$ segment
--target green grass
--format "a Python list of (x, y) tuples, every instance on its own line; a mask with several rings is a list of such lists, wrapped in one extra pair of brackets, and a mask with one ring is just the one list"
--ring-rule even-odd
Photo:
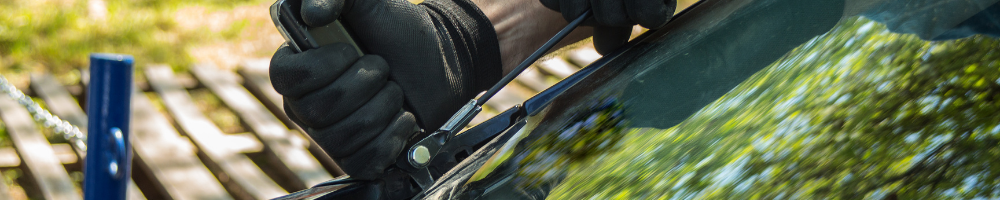
[(0, 2), (0, 72), (6, 76), (17, 76), (32, 72), (47, 72), (55, 74), (63, 81), (78, 79), (71, 74), (72, 69), (84, 68), (88, 63), (88, 54), (96, 52), (130, 54), (136, 57), (136, 66), (140, 67), (150, 63), (160, 63), (169, 64), (179, 70), (186, 69), (193, 61), (187, 51), (194, 44), (218, 41), (231, 40), (247, 26), (248, 22), (244, 20), (238, 21), (222, 31), (210, 31), (206, 28), (184, 29), (179, 24), (188, 23), (175, 20), (176, 12), (180, 9), (197, 6), (211, 10), (226, 10), (237, 6), (263, 3), (263, 0), (242, 0), (232, 1), (210, 0), (165, 1), (153, 0), (107, 1), (107, 16), (102, 19), (94, 17), (88, 13), (88, 0), (39, 1), (21, 0)]

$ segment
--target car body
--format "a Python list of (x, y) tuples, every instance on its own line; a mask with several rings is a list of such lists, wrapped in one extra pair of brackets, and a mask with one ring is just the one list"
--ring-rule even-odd
[[(835, 0), (705, 0), (680, 13), (662, 29), (651, 30), (529, 100), (461, 134), (454, 139), (469, 144), (441, 152), (462, 156), (439, 156), (434, 159), (448, 159), (448, 166), (430, 170), (443, 175), (414, 199), (898, 199), (1000, 199), (1000, 77), (1000, 40), (986, 35), (998, 36), (1000, 7), (997, 0), (877, 1)], [(356, 197), (357, 190), (380, 195), (392, 190), (352, 187), (323, 197), (330, 199)], [(358, 182), (335, 181), (325, 186)]]
[[(511, 127), (449, 172), (420, 198), (431, 199), (753, 199), (902, 199), (920, 198), (939, 199), (1000, 198), (1000, 117), (1000, 40), (985, 35), (939, 41), (927, 41), (936, 37), (890, 30), (899, 25), (844, 13), (847, 2), (838, 0), (797, 1), (793, 0), (703, 1), (676, 17), (664, 29), (652, 30), (568, 79), (565, 90), (556, 85), (557, 96), (541, 106), (536, 99), (525, 102), (526, 117), (510, 120)], [(896, 15), (909, 16), (970, 1), (940, 1), (919, 5), (906, 4), (910, 9)], [(967, 9), (952, 9), (946, 15), (972, 18), (999, 4), (990, 0)], [(935, 26), (956, 28), (962, 19)], [(867, 6), (893, 6), (892, 2), (885, 1)], [(545, 91), (537, 99), (550, 98)]]

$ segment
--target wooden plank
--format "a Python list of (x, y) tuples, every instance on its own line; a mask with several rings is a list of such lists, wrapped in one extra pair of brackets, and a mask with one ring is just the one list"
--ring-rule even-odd
[(576, 72), (579, 69), (561, 58), (556, 57), (551, 59), (550, 59), (539, 62), (536, 66), (540, 68), (545, 72), (551, 75), (558, 77), (559, 79), (563, 79)]
[(79, 164), (84, 160), (78, 158), (77, 154), (74, 151), (73, 147), (68, 144), (62, 143), (64, 144), (50, 144), (57, 158), (61, 163), (65, 165), (72, 164)]
[[(68, 144), (52, 144), (53, 149), (60, 162), (69, 169), (68, 165), (81, 165), (77, 162), (79, 161), (78, 156), (72, 147)], [(0, 148), (0, 169), (20, 167), (20, 159), (17, 154), (16, 150), (13, 148)], [(146, 199), (141, 192), (136, 186), (134, 182), (130, 180), (127, 193), (127, 198), (131, 200), (141, 200)], [(3, 194), (9, 190), (5, 188), (0, 188), (0, 197), (5, 197), (10, 195)], [(0, 184), (4, 184), (1, 180)]]
[[(49, 74), (32, 74), (30, 78), (30, 88), (37, 96), (43, 99), (48, 110), (53, 114), (67, 121), (71, 124), (78, 127), (85, 134), (87, 130), (87, 117), (79, 105), (80, 105), (69, 93), (66, 88), (55, 79), (55, 77)], [(87, 152), (74, 144), (70, 144), (79, 160), (83, 160)], [(82, 162), (74, 166), (69, 166), (68, 170), (77, 170), (82, 169)]]
[[(7, 181), (0, 180), (0, 198), (7, 199), (11, 199), (10, 188), (5, 182)], [(1, 173), (0, 176), (0, 177), (4, 177)]]
[(282, 96), (274, 90), (272, 85), (271, 85), (268, 73), (269, 67), (269, 60), (263, 59), (259, 60), (252, 60), (241, 62), (238, 72), (244, 80), (244, 85), (250, 92), (285, 124), (291, 129), (294, 129), (298, 127), (287, 117), (283, 110), (282, 102)]
[(9, 148), (4, 148), (0, 149), (0, 168), (14, 168), (19, 166), (20, 164), (20, 159), (17, 155), (17, 151), (13, 148), (7, 147)]
[(290, 191), (295, 191), (305, 189), (310, 186), (324, 182), (333, 178), (307, 150), (308, 142), (305, 138), (291, 132), (253, 96), (237, 82), (238, 77), (233, 72), (218, 70), (213, 66), (197, 65), (191, 69), (196, 78), (205, 86), (219, 97), (232, 111), (236, 113), (257, 137), (266, 144), (265, 153), (268, 161), (278, 173), (290, 179), (284, 183)]
[(130, 200), (144, 200), (146, 199), (144, 195), (133, 180), (130, 180), (127, 186), (126, 194), (126, 198)]
[[(187, 75), (179, 74), (175, 78), (177, 79), (173, 80), (184, 88), (189, 89), (196, 89), (202, 87), (198, 83), (193, 77)], [(153, 90), (148, 83), (148, 81), (136, 81), (135, 87), (142, 91), (146, 92), (153, 91)]]
[(213, 172), (222, 180), (231, 180), (223, 183), (229, 192), (238, 198), (261, 199), (277, 197), (287, 193), (271, 179), (245, 155), (232, 149), (233, 141), (229, 140), (231, 137), (225, 134), (203, 114), (198, 109), (195, 103), (183, 86), (173, 81), (175, 77), (170, 67), (159, 65), (147, 66), (145, 72), (147, 80), (155, 91), (159, 94), (168, 111), (173, 117), (183, 133), (190, 137), (205, 156), (203, 160), (209, 168)]
[(54, 114), (76, 126), (82, 131), (88, 130), (87, 117), (84, 113), (79, 104), (61, 84), (51, 74), (33, 74), (31, 77), (31, 87), (37, 96), (41, 97), (45, 102), (48, 110)]
[(227, 147), (233, 152), (244, 153), (258, 153), (264, 150), (264, 146), (259, 140), (255, 134), (249, 133), (238, 133), (236, 134), (226, 134), (226, 138), (228, 145)]
[(269, 79), (269, 59), (256, 59), (254, 60), (248, 60), (241, 63), (237, 71), (244, 79), (243, 86), (263, 104), (277, 117), (290, 129), (296, 130), (295, 134), (299, 135), (308, 140), (310, 144), (308, 148), (309, 152), (319, 161), (324, 168), (334, 176), (340, 176), (345, 174), (343, 172), (329, 156), (318, 144), (305, 134), (305, 131), (292, 122), (287, 116), (283, 110), (282, 101), (282, 96), (274, 90)]
[(0, 119), (5, 123), (7, 131), (14, 146), (25, 167), (22, 170), (36, 185), (41, 197), (45, 199), (82, 199), (81, 195), (76, 192), (77, 190), (70, 178), (66, 170), (56, 156), (55, 152), (49, 144), (45, 137), (35, 129), (36, 124), (26, 109), (22, 107), (12, 99), (5, 95), (0, 95)]
[(515, 83), (516, 82), (531, 89), (533, 93), (536, 93), (544, 90), (555, 84), (553, 83), (549, 83), (545, 81), (544, 75), (540, 72), (536, 65), (528, 68), (524, 71), (515, 79)]
[(594, 48), (590, 47), (582, 48), (570, 51), (568, 54), (568, 59), (579, 68), (585, 67), (589, 65), (602, 57)]
[(163, 114), (158, 112), (147, 96), (138, 92), (133, 95), (132, 102), (132, 121), (131, 130), (135, 159), (135, 163), (140, 166), (133, 170), (133, 176), (137, 173), (147, 173), (140, 176), (149, 177), (150, 182), (159, 183), (151, 185), (151, 191), (146, 191), (145, 195), (152, 195), (149, 199), (233, 199), (206, 167), (198, 159), (194, 147), (188, 139), (180, 136)]
[(499, 91), (498, 91), (496, 95), (486, 102), (485, 104), (493, 110), (502, 111), (506, 110), (514, 106), (522, 103), (534, 94), (530, 91), (520, 86), (512, 83), (507, 85)]
[[(65, 165), (78, 164), (77, 162), (80, 161), (77, 156), (72, 147), (67, 144), (50, 144), (57, 158), (61, 164)], [(16, 150), (16, 149), (9, 147), (4, 148), (0, 148), (0, 168), (14, 168), (20, 166), (21, 162)]]
[(79, 84), (80, 94), (78, 95), (74, 95), (79, 103), (80, 107), (81, 107), (85, 108), (87, 104), (86, 104), (88, 92), (86, 88), (86, 87), (89, 83), (89, 69), (80, 69), (81, 77)]

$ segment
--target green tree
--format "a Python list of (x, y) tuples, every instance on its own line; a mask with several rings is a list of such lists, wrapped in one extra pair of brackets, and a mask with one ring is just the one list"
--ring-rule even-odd
[(650, 198), (713, 199), (856, 199), (860, 198), (943, 199), (1000, 198), (1000, 87), (1000, 40), (981, 36), (942, 42), (923, 41), (914, 36), (888, 32), (883, 25), (861, 18), (844, 19), (831, 31), (804, 44), (746, 81), (731, 92), (674, 128), (664, 130), (650, 129), (631, 129), (622, 140), (624, 148), (571, 167), (567, 178), (553, 192), (549, 198), (564, 199)]

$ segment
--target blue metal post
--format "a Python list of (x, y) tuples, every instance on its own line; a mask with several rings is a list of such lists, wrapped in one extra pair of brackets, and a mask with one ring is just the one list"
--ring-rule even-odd
[(127, 184), (130, 180), (132, 155), (129, 132), (130, 108), (133, 81), (133, 58), (128, 55), (106, 54), (90, 54), (90, 83), (88, 89), (88, 120), (87, 153), (84, 169), (84, 198), (90, 200), (118, 200), (125, 199)]

